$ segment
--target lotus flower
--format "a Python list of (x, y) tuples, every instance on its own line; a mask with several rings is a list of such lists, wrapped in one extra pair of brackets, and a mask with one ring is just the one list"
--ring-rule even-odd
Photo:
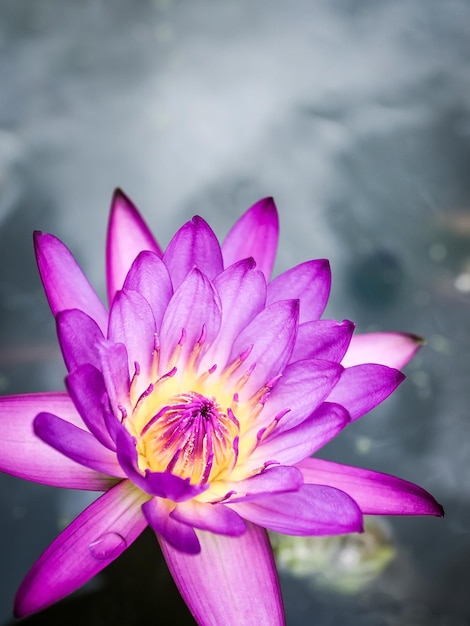
[(327, 260), (307, 261), (270, 280), (278, 239), (278, 215), (272, 198), (254, 204), (235, 224), (221, 246), (205, 220), (197, 216), (180, 228), (163, 253), (133, 204), (118, 190), (112, 201), (107, 244), (108, 313), (68, 249), (54, 235), (35, 233), (35, 251), (44, 289), (57, 325), (58, 338), (68, 372), (65, 391), (5, 397), (0, 400), (0, 470), (47, 485), (104, 492), (59, 535), (33, 566), (17, 593), (15, 612), (19, 617), (41, 610), (78, 588), (122, 553), (149, 524), (155, 532), (172, 575), (195, 620), (202, 625), (284, 625), (284, 615), (277, 574), (266, 529), (293, 535), (322, 535), (362, 531), (363, 514), (442, 515), (442, 507), (420, 487), (398, 478), (311, 457), (349, 424), (382, 402), (404, 379), (399, 370), (421, 346), (416, 336), (394, 333), (355, 335), (351, 321), (320, 320), (330, 291), (330, 270)]

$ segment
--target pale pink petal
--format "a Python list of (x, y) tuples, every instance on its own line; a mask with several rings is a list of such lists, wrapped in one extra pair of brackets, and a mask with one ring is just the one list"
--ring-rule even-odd
[(374, 333), (359, 334), (353, 335), (351, 342), (342, 362), (345, 367), (349, 367), (360, 364), (367, 363), (375, 363), (398, 369), (404, 367), (424, 344), (424, 340), (420, 337), (416, 335), (396, 332), (372, 332)]
[(76, 518), (55, 540), (38, 559), (29, 572), (18, 590), (15, 605), (15, 616), (22, 617), (43, 609), (59, 600), (81, 586), (119, 556), (137, 538), (147, 525), (140, 506), (148, 498), (127, 481), (122, 481), (100, 497)]
[(107, 234), (106, 257), (107, 284), (108, 290), (108, 300), (110, 305), (117, 290), (121, 289), (127, 274), (133, 262), (141, 251), (148, 250), (162, 256), (162, 251), (142, 217), (130, 200), (121, 190), (117, 189), (113, 196)]
[(263, 272), (268, 282), (274, 265), (279, 233), (279, 221), (276, 207), (273, 199), (269, 197), (257, 202), (236, 222), (229, 232), (222, 245), (222, 251), (225, 268), (236, 262), (252, 256), (256, 262), (257, 268)]
[[(268, 496), (270, 494), (278, 494), (297, 490), (303, 485), (303, 479), (301, 474), (295, 467), (281, 466), (277, 466), (271, 467), (258, 474), (241, 481), (224, 481), (221, 487), (226, 489), (227, 493), (234, 492), (226, 502), (229, 503), (242, 502)], [(264, 461), (269, 460), (264, 456)]]
[(194, 555), (200, 553), (200, 545), (194, 529), (187, 525), (170, 516), (171, 506), (168, 501), (157, 497), (155, 497), (145, 503), (142, 507), (143, 512), (148, 523), (158, 535), (166, 540), (173, 548), (186, 553)]
[(129, 398), (130, 381), (127, 351), (124, 344), (112, 344), (109, 342), (103, 342), (98, 346), (100, 355), (101, 363), (100, 369), (102, 373), (106, 389), (113, 413), (121, 418), (125, 417), (123, 410), (127, 413), (131, 410)]
[(393, 515), (430, 515), (443, 516), (443, 509), (429, 493), (415, 484), (390, 475), (364, 469), (353, 467), (315, 458), (308, 458), (296, 465), (302, 471), (306, 483), (312, 483), (332, 486), (338, 488), (351, 496), (358, 504), (364, 514)]
[(66, 246), (58, 239), (52, 235), (36, 232), (34, 238), (35, 250), (38, 267), (44, 287), (45, 293), (54, 316), (61, 311), (69, 309), (79, 309), (94, 319), (102, 331), (106, 333), (107, 319), (106, 310), (75, 259)]
[(296, 341), (291, 359), (291, 362), (312, 358), (338, 362), (343, 358), (348, 348), (355, 326), (352, 322), (345, 320), (341, 323), (334, 320), (316, 320), (299, 325)]
[(246, 524), (238, 514), (223, 504), (202, 503), (195, 500), (190, 500), (186, 502), (179, 503), (171, 513), (171, 517), (183, 523), (199, 529), (232, 536), (238, 536), (242, 534), (246, 531)]
[(265, 530), (249, 523), (247, 531), (239, 537), (230, 537), (203, 531), (196, 531), (201, 547), (201, 552), (196, 555), (185, 554), (175, 549), (159, 536), (161, 548), (172, 575), (183, 598), (198, 624), (206, 626), (236, 625), (251, 626), (285, 626), (282, 601), (276, 568), (268, 536)]
[(271, 304), (280, 300), (293, 299), (300, 299), (299, 324), (320, 318), (327, 304), (331, 285), (331, 274), (329, 262), (323, 259), (306, 262), (296, 266), (279, 275), (268, 285), (267, 296), (267, 305)]
[(72, 424), (82, 428), (84, 425), (73, 404), (66, 393), (55, 392), (42, 394), (32, 394), (17, 396), (0, 397), (0, 439), (2, 443), (0, 447), (0, 470), (21, 478), (49, 485), (74, 489), (95, 490), (106, 490), (114, 484), (115, 480), (69, 459), (37, 437), (33, 430), (33, 421), (39, 412), (48, 411), (56, 413)]

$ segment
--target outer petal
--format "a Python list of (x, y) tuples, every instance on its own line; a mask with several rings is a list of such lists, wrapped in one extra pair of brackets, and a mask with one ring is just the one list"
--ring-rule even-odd
[(356, 502), (345, 493), (334, 488), (321, 485), (303, 485), (297, 492), (285, 493), (262, 499), (230, 505), (236, 511), (244, 518), (271, 530), (285, 534), (306, 536), (315, 535), (328, 535), (362, 531), (362, 514)]
[(60, 240), (49, 234), (43, 234), (36, 231), (34, 240), (37, 263), (44, 287), (45, 293), (54, 316), (61, 311), (69, 309), (80, 309), (96, 321), (102, 331), (106, 331), (107, 319), (106, 310), (93, 289), (70, 251)]
[(59, 600), (81, 586), (116, 558), (137, 538), (147, 525), (141, 511), (141, 506), (147, 497), (137, 490), (127, 481), (122, 481), (94, 502), (69, 525), (45, 551), (31, 569), (18, 590), (15, 606), (15, 615), (21, 617), (40, 610)]
[(114, 484), (115, 480), (73, 461), (39, 439), (33, 432), (33, 422), (39, 411), (53, 411), (60, 414), (72, 424), (83, 427), (83, 423), (66, 393), (31, 394), (20, 396), (0, 397), (0, 439), (3, 443), (0, 447), (0, 470), (18, 477), (36, 482), (54, 486), (77, 489), (96, 490), (106, 490)]
[(121, 190), (117, 189), (113, 196), (107, 234), (106, 257), (108, 296), (109, 304), (113, 300), (115, 292), (122, 288), (126, 276), (133, 262), (140, 252), (148, 249), (161, 257), (162, 253), (154, 237), (138, 211), (133, 204)]
[(196, 554), (200, 552), (200, 545), (194, 529), (186, 524), (182, 523), (170, 516), (171, 506), (167, 501), (160, 498), (153, 498), (142, 505), (143, 512), (149, 524), (157, 534), (163, 537), (173, 548), (189, 554)]
[(269, 281), (274, 264), (279, 234), (279, 224), (277, 210), (273, 198), (269, 197), (257, 202), (237, 221), (229, 232), (222, 245), (222, 251), (225, 267), (245, 258), (251, 257), (255, 259), (258, 269), (264, 273), (267, 281)]
[(209, 225), (200, 216), (195, 216), (192, 220), (181, 227), (170, 242), (163, 257), (164, 262), (168, 268), (175, 291), (183, 281), (194, 266), (198, 267), (208, 278), (212, 279), (223, 270), (222, 254), (218, 240)]
[(163, 538), (159, 537), (161, 548), (170, 570), (182, 596), (198, 624), (213, 626), (241, 624), (245, 626), (281, 626), (285, 624), (282, 601), (275, 563), (266, 530), (249, 523), (247, 530), (241, 537), (229, 537), (202, 531), (196, 531), (201, 545), (201, 552), (197, 555), (190, 555), (177, 551)]
[(353, 336), (347, 352), (342, 362), (345, 367), (349, 367), (364, 363), (375, 363), (398, 369), (404, 367), (424, 344), (424, 340), (416, 335), (396, 332), (373, 332), (375, 333), (359, 334)]
[(296, 341), (291, 359), (291, 362), (312, 358), (330, 360), (328, 361), (340, 362), (347, 350), (355, 327), (353, 323), (347, 320), (340, 322), (333, 320), (316, 320), (299, 325)]
[(299, 324), (320, 318), (327, 304), (331, 285), (331, 274), (329, 262), (323, 259), (306, 262), (296, 266), (279, 275), (268, 285), (267, 298), (267, 305), (284, 299), (300, 299), (300, 305)]
[(91, 364), (96, 367), (99, 367), (100, 361), (98, 347), (99, 343), (103, 341), (104, 337), (99, 327), (93, 319), (80, 310), (74, 309), (62, 311), (57, 315), (56, 320), (58, 337), (65, 364), (68, 370), (72, 371), (81, 365), (87, 363)]
[(345, 369), (338, 383), (328, 397), (328, 401), (343, 405), (349, 412), (353, 420), (357, 419), (375, 407), (389, 396), (406, 377), (397, 370), (385, 366), (372, 364), (364, 364)]
[(327, 485), (338, 488), (347, 493), (357, 502), (364, 514), (395, 515), (433, 515), (440, 516), (444, 514), (443, 509), (428, 492), (414, 484), (390, 475), (340, 464), (316, 458), (308, 458), (296, 465), (302, 472), (306, 482)]

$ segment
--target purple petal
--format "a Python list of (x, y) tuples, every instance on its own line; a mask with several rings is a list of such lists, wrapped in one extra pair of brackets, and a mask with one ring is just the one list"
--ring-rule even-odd
[(153, 498), (142, 505), (142, 509), (146, 519), (149, 524), (158, 535), (162, 537), (175, 549), (192, 555), (200, 553), (200, 544), (193, 528), (177, 520), (170, 516), (171, 508), (168, 502), (160, 498)]
[(328, 260), (321, 259), (306, 262), (292, 268), (277, 277), (268, 285), (267, 296), (267, 305), (271, 304), (280, 300), (293, 299), (300, 299), (300, 305), (299, 324), (320, 318), (327, 304), (331, 285), (331, 272)]
[(281, 372), (289, 361), (296, 338), (298, 313), (298, 300), (288, 300), (275, 303), (265, 309), (242, 331), (233, 344), (230, 360), (234, 360), (241, 354), (252, 348), (249, 354), (244, 361), (241, 369), (237, 370), (231, 378), (236, 381), (241, 375), (252, 367), (255, 368), (243, 389), (243, 394), (252, 394), (272, 378)]
[(79, 412), (85, 424), (93, 435), (105, 446), (111, 450), (115, 450), (115, 443), (113, 437), (110, 435), (107, 421), (105, 417), (105, 403), (107, 399), (107, 394), (102, 373), (88, 363), (75, 370), (67, 376), (66, 381), (67, 390), (75, 406)]
[[(227, 492), (234, 491), (234, 494), (227, 502), (231, 504), (237, 502), (244, 502), (266, 496), (293, 491), (297, 491), (303, 485), (303, 479), (301, 474), (295, 467), (275, 466), (267, 469), (256, 475), (240, 481), (224, 481), (223, 487)], [(264, 462), (268, 457), (264, 457)]]
[(352, 322), (345, 320), (341, 323), (334, 320), (316, 320), (299, 325), (296, 341), (291, 359), (291, 362), (312, 358), (319, 359), (324, 359), (329, 361), (340, 362), (348, 349), (355, 326)]
[[(218, 296), (212, 284), (199, 269), (193, 268), (173, 296), (164, 315), (161, 331), (161, 373), (164, 374), (176, 364), (179, 367), (184, 367), (189, 356), (198, 342), (203, 340), (206, 345), (210, 345), (217, 335), (220, 327), (221, 311)], [(180, 351), (176, 363), (171, 361), (172, 356), (177, 347)]]
[(295, 427), (276, 436), (276, 429), (272, 435), (262, 442), (249, 459), (250, 465), (259, 463), (263, 459), (271, 459), (285, 465), (293, 464), (311, 455), (337, 436), (350, 421), (350, 416), (342, 406), (328, 403), (323, 403), (310, 417)]
[(58, 239), (51, 235), (36, 232), (34, 238), (35, 250), (38, 267), (44, 287), (45, 293), (54, 317), (61, 311), (69, 309), (77, 309), (81, 310), (95, 320), (101, 330), (105, 332), (107, 324), (107, 314), (103, 305), (73, 256), (66, 246)]
[(279, 232), (279, 224), (277, 210), (273, 199), (269, 197), (257, 202), (235, 223), (222, 244), (222, 251), (225, 268), (238, 261), (251, 257), (255, 259), (258, 269), (264, 273), (267, 282), (269, 281), (274, 264), (276, 254)]
[(152, 311), (147, 301), (136, 291), (121, 290), (116, 293), (110, 312), (109, 320), (108, 339), (113, 343), (123, 343), (126, 347), (128, 358), (129, 375), (132, 377), (136, 369), (136, 362), (139, 373), (136, 390), (139, 395), (148, 387), (155, 345), (155, 323)]
[(127, 289), (136, 291), (147, 300), (152, 310), (154, 317), (157, 330), (160, 329), (163, 316), (169, 301), (173, 293), (172, 283), (167, 269), (160, 257), (153, 253), (146, 251), (142, 251), (133, 263), (124, 283), (123, 290)]
[(68, 371), (72, 371), (83, 364), (88, 363), (98, 368), (100, 365), (100, 358), (98, 348), (99, 343), (103, 341), (104, 337), (99, 327), (96, 322), (82, 311), (75, 309), (60, 312), (56, 318), (58, 338), (66, 366)]
[(397, 370), (380, 365), (370, 364), (364, 364), (345, 369), (338, 383), (334, 388), (329, 396), (328, 401), (343, 405), (348, 411), (353, 421), (372, 409), (388, 397), (398, 386), (404, 380), (405, 376)]
[(195, 500), (190, 501), (179, 503), (171, 513), (171, 517), (185, 524), (195, 527), (199, 529), (226, 535), (235, 536), (242, 535), (246, 530), (246, 524), (239, 515), (223, 504), (202, 503)]
[(345, 367), (349, 367), (360, 364), (367, 363), (375, 363), (398, 369), (402, 368), (413, 358), (416, 353), (424, 344), (424, 340), (416, 335), (394, 332), (385, 333), (381, 332), (353, 335), (350, 345), (342, 363)]
[(159, 539), (162, 550), (172, 575), (183, 598), (198, 624), (206, 626), (213, 626), (241, 624), (245, 626), (284, 626), (285, 622), (278, 578), (269, 539), (265, 530), (249, 523), (247, 530), (241, 537), (229, 537), (202, 531), (197, 532), (202, 551), (197, 555), (187, 555), (175, 549), (161, 537)]
[(76, 463), (39, 439), (33, 432), (33, 422), (37, 414), (42, 411), (52, 411), (61, 415), (72, 424), (83, 427), (83, 423), (67, 393), (53, 393), (0, 397), (0, 439), (3, 443), (0, 447), (0, 470), (24, 479), (49, 485), (74, 489), (95, 490), (101, 491), (107, 490), (116, 480)]
[(303, 485), (298, 491), (291, 493), (285, 493), (262, 499), (230, 505), (236, 511), (244, 518), (273, 531), (291, 535), (299, 535), (304, 536), (337, 534), (362, 531), (362, 514), (356, 502), (345, 493), (329, 486), (315, 485)]
[(163, 260), (169, 271), (175, 291), (194, 267), (196, 267), (210, 279), (212, 279), (223, 270), (222, 254), (218, 240), (211, 228), (201, 217), (196, 216), (179, 229), (170, 242), (163, 256)]
[(340, 464), (316, 458), (309, 458), (296, 465), (302, 472), (306, 482), (332, 486), (343, 491), (351, 496), (358, 504), (364, 514), (395, 515), (431, 515), (442, 516), (444, 512), (442, 507), (427, 491), (412, 483), (390, 475)]
[(140, 252), (146, 250), (153, 252), (159, 256), (162, 254), (157, 242), (138, 211), (133, 204), (121, 190), (117, 189), (114, 194), (112, 201), (107, 235), (106, 260), (108, 295), (110, 305), (117, 290), (121, 289), (127, 274), (132, 264)]
[(123, 416), (123, 410), (128, 414), (131, 409), (129, 402), (130, 379), (129, 374), (127, 350), (123, 344), (112, 344), (108, 342), (103, 342), (98, 346), (100, 355), (101, 365), (100, 369), (102, 373), (112, 410), (115, 415)]
[(90, 433), (50, 413), (43, 412), (38, 414), (33, 423), (34, 432), (40, 439), (67, 457), (80, 464), (110, 476), (124, 478), (125, 474), (117, 461), (116, 454), (104, 446)]
[(96, 500), (63, 531), (38, 559), (29, 572), (18, 590), (15, 605), (15, 616), (22, 617), (40, 610), (59, 600), (81, 586), (116, 558), (137, 538), (147, 525), (141, 510), (141, 505), (147, 497), (137, 490), (127, 481), (122, 481)]

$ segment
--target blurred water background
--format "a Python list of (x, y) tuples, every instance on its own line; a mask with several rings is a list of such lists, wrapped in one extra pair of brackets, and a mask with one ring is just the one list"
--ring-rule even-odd
[[(384, 405), (349, 428), (321, 454), (329, 458), (400, 475), (429, 489), (446, 507), (446, 519), (396, 518), (373, 522), (365, 538), (307, 542), (279, 547), (288, 625), (463, 626), (470, 623), (470, 363), (470, 2), (461, 0), (137, 0), (0, 0), (0, 392), (6, 394), (63, 388), (64, 369), (56, 346), (54, 325), (36, 271), (31, 242), (33, 229), (53, 232), (69, 245), (100, 293), (104, 294), (104, 236), (111, 192), (118, 185), (133, 199), (164, 246), (180, 224), (198, 212), (222, 235), (242, 212), (263, 195), (274, 195), (281, 215), (281, 241), (276, 273), (309, 258), (330, 258), (334, 285), (327, 317), (354, 319), (360, 330), (405, 330), (427, 337), (427, 345), (407, 368), (407, 381)], [(25, 622), (33, 624), (193, 624), (166, 571), (153, 536), (147, 532), (128, 552), (79, 593)], [(10, 624), (13, 594), (30, 565), (63, 526), (89, 502), (89, 496), (35, 485), (0, 475), (0, 624)]]

